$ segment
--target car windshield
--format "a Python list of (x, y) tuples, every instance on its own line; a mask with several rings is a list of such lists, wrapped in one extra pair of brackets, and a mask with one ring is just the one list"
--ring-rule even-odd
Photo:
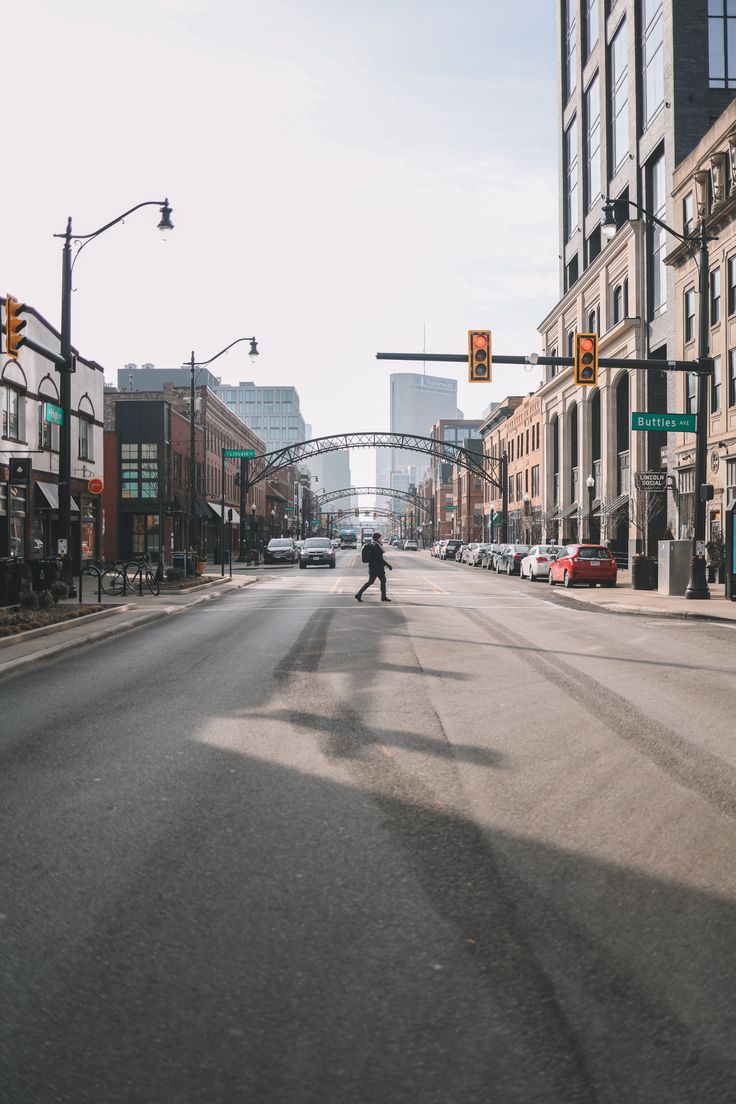
[(292, 541), (287, 539), (272, 539), (267, 546), (270, 548), (287, 548), (292, 546)]
[(448, 546), (460, 547), (462, 543), (461, 541), (457, 540), (450, 540), (447, 542)]
[(529, 546), (521, 545), (512, 545), (511, 550), (515, 553), (525, 553), (529, 551)]
[(330, 541), (326, 538), (309, 538), (304, 543), (304, 547), (310, 549), (315, 549), (330, 548), (331, 546)]
[(582, 559), (610, 559), (610, 554), (608, 550), (604, 548), (588, 547), (582, 547), (578, 549), (578, 557)]
[(559, 550), (557, 546), (540, 546), (536, 551), (536, 555), (552, 555), (556, 554)]

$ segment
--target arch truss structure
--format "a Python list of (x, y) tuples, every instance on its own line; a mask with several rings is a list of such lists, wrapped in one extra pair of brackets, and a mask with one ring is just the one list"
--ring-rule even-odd
[[(388, 498), (400, 500), (422, 508), (424, 501), (422, 494), (388, 488), (372, 486), (361, 486), (359, 487), (349, 487), (324, 493), (316, 497), (315, 502), (318, 509), (331, 502), (341, 499), (363, 497), (371, 495), (377, 498)], [(378, 507), (366, 507), (367, 513)]]
[(271, 477), (278, 471), (286, 467), (307, 462), (312, 457), (330, 452), (362, 448), (373, 448), (400, 449), (422, 453), (440, 461), (458, 465), (477, 475), (500, 490), (504, 487), (503, 459), (480, 452), (475, 452), (458, 445), (414, 434), (383, 432), (357, 432), (313, 439), (297, 443), (278, 450), (258, 455), (249, 461), (249, 483), (254, 483)]

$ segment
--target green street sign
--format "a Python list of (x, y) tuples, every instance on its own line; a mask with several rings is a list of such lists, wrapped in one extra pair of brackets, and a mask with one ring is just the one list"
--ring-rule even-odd
[(696, 433), (696, 414), (684, 414), (637, 412), (632, 412), (631, 430), (638, 431), (680, 432), (691, 433)]
[(257, 454), (255, 450), (242, 448), (238, 449), (223, 449), (223, 458), (228, 459), (241, 458), (254, 458)]
[(59, 426), (63, 425), (63, 409), (59, 406), (49, 402), (44, 402), (43, 411), (44, 420), (48, 423), (54, 424)]

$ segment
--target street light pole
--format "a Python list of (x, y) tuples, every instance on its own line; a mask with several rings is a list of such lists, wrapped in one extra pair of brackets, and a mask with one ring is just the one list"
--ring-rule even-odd
[(706, 532), (706, 510), (703, 495), (707, 474), (707, 440), (708, 424), (707, 415), (708, 381), (712, 373), (712, 361), (709, 357), (709, 256), (708, 243), (718, 239), (708, 237), (706, 225), (707, 200), (704, 195), (701, 202), (700, 221), (697, 234), (684, 235), (674, 230), (642, 206), (631, 200), (606, 198), (603, 208), (604, 216), (601, 227), (604, 236), (609, 239), (615, 235), (619, 225), (615, 217), (616, 207), (625, 204), (640, 212), (651, 223), (657, 225), (684, 243), (693, 244), (697, 241), (699, 253), (699, 311), (697, 367), (692, 370), (698, 375), (696, 418), (694, 532), (689, 581), (685, 593), (686, 599), (709, 599), (704, 551)]
[[(174, 228), (171, 219), (172, 208), (168, 205), (168, 198), (161, 201), (145, 201), (136, 205), (90, 234), (78, 235), (73, 233), (71, 215), (68, 219), (65, 232), (53, 236), (63, 240), (60, 336), (60, 355), (64, 364), (59, 366), (60, 378), (59, 392), (62, 415), (59, 443), (59, 538), (65, 542), (65, 553), (62, 559), (64, 580), (67, 584), (70, 598), (77, 595), (72, 579), (73, 564), (71, 530), (71, 376), (76, 370), (71, 337), (71, 303), (73, 266), (82, 249), (90, 242), (137, 210), (150, 205), (159, 207), (161, 215), (158, 227), (163, 233)], [(72, 240), (79, 243), (75, 254), (72, 259)]]
[(595, 480), (592, 474), (589, 474), (586, 480), (586, 484), (588, 492), (588, 543), (593, 543), (592, 531), (593, 519), (593, 510), (595, 483)]

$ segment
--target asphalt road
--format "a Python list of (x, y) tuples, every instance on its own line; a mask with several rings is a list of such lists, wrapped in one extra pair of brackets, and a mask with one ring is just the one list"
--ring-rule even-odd
[(374, 588), (359, 606), (352, 596), (365, 572), (356, 554), (340, 552), (337, 570), (270, 568), (254, 587), (0, 682), (0, 1099), (3, 1104), (415, 1104), (725, 1104), (736, 1100), (736, 651), (732, 627), (583, 612), (546, 587), (395, 551), (387, 605)]

